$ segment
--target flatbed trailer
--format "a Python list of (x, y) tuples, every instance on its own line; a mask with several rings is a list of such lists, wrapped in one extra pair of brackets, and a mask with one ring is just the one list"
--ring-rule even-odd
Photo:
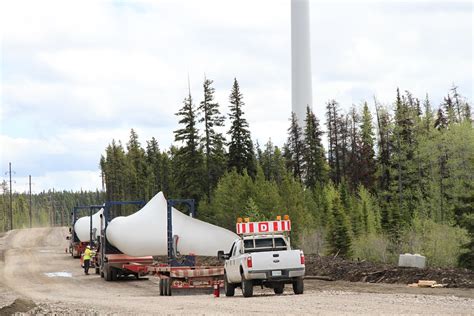
[(134, 263), (124, 265), (122, 269), (133, 271), (137, 274), (154, 276), (159, 279), (159, 288), (160, 296), (171, 296), (174, 289), (216, 289), (220, 290), (224, 285), (223, 274), (224, 276), (224, 267), (216, 266), (184, 266), (174, 267), (164, 264), (156, 264), (148, 265)]
[(148, 265), (153, 263), (153, 257), (149, 256), (145, 257), (138, 257), (128, 256), (124, 254), (107, 254), (105, 258), (102, 270), (101, 276), (103, 276), (106, 281), (115, 281), (121, 276), (134, 275), (137, 279), (141, 276), (148, 274), (148, 272), (133, 268), (138, 266), (145, 267)]
[[(106, 238), (107, 220), (105, 223), (104, 233), (101, 234), (101, 275), (107, 281), (115, 281), (119, 277), (125, 275), (134, 275), (138, 278), (142, 276), (149, 275), (159, 279), (159, 290), (161, 296), (171, 296), (173, 289), (213, 289), (218, 292), (224, 287), (224, 266), (195, 266), (195, 256), (191, 255), (177, 258), (176, 253), (175, 237), (172, 232), (172, 207), (178, 204), (186, 204), (189, 208), (189, 215), (195, 218), (194, 200), (186, 199), (188, 200), (167, 200), (167, 238), (168, 258), (166, 263), (155, 262), (152, 257), (134, 257), (125, 255), (108, 243)], [(104, 218), (108, 220), (109, 212), (109, 207), (106, 203), (104, 210)]]

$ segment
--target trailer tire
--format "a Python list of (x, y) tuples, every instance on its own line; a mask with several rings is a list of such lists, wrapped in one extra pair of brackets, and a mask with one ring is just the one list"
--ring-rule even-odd
[(294, 294), (299, 295), (299, 294), (303, 294), (304, 290), (304, 282), (302, 277), (297, 277), (293, 282), (293, 288)]
[(278, 295), (283, 294), (284, 290), (284, 283), (277, 283), (279, 284), (275, 284), (273, 288), (274, 292), (274, 293)]
[(112, 281), (112, 277), (110, 267), (106, 265), (104, 268), (103, 272), (104, 274), (104, 279), (107, 281)]
[(241, 282), (242, 293), (244, 297), (252, 297), (253, 295), (253, 281), (251, 280), (246, 280), (242, 274), (242, 284)]
[(111, 279), (113, 281), (117, 281), (118, 277), (118, 270), (114, 268), (112, 268), (110, 269)]
[(159, 283), (159, 290), (160, 296), (164, 296), (164, 279), (160, 278)]
[(225, 295), (229, 297), (231, 297), (235, 295), (235, 285), (231, 283), (229, 283), (227, 278), (226, 271), (224, 274), (224, 287)]
[(172, 295), (171, 290), (171, 278), (163, 278), (163, 292), (164, 296), (170, 296)]

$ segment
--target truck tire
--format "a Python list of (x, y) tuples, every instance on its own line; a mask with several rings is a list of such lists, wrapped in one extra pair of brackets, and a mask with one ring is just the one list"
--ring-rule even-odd
[(252, 280), (245, 280), (242, 274), (242, 284), (241, 282), (242, 293), (244, 297), (252, 297), (253, 295), (253, 284)]
[(279, 284), (275, 284), (273, 288), (274, 289), (274, 293), (278, 295), (282, 294), (284, 291), (284, 283), (277, 283)]
[(297, 277), (293, 282), (293, 288), (294, 294), (299, 295), (299, 294), (303, 294), (304, 290), (304, 282), (302, 277)]
[(225, 295), (231, 297), (235, 295), (235, 285), (231, 283), (229, 283), (227, 278), (226, 271), (224, 274), (224, 287)]

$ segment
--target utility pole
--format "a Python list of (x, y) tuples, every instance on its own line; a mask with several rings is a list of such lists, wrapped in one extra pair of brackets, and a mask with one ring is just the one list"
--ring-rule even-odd
[(13, 216), (12, 199), (12, 175), (11, 166), (11, 162), (9, 162), (9, 175), (10, 195), (10, 230), (13, 230)]
[(32, 200), (31, 183), (31, 175), (29, 175), (29, 220), (30, 228), (32, 228)]

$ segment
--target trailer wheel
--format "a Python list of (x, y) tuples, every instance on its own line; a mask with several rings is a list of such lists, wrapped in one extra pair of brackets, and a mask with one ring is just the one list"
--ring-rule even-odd
[(166, 279), (167, 281), (166, 286), (167, 296), (171, 296), (172, 294), (172, 278), (168, 278)]
[(299, 295), (299, 294), (303, 294), (304, 290), (304, 285), (303, 278), (299, 277), (293, 281), (293, 288), (294, 294)]
[(225, 271), (224, 276), (224, 287), (225, 295), (230, 297), (235, 295), (235, 285), (228, 282), (227, 276)]
[(274, 293), (278, 295), (282, 294), (284, 291), (284, 283), (277, 283), (279, 284), (275, 284), (273, 288), (274, 289)]
[(111, 279), (113, 281), (117, 281), (118, 277), (118, 270), (114, 268), (112, 268), (110, 269)]
[(242, 274), (242, 282), (241, 286), (243, 295), (245, 297), (249, 297), (253, 296), (253, 284), (252, 280), (246, 280)]
[(171, 290), (171, 278), (163, 278), (163, 295), (166, 296), (170, 296), (172, 295)]
[(104, 274), (104, 279), (107, 281), (112, 281), (111, 269), (110, 268), (107, 264), (106, 266), (105, 264), (103, 272)]
[(160, 278), (159, 283), (159, 290), (160, 296), (164, 296), (164, 279)]

